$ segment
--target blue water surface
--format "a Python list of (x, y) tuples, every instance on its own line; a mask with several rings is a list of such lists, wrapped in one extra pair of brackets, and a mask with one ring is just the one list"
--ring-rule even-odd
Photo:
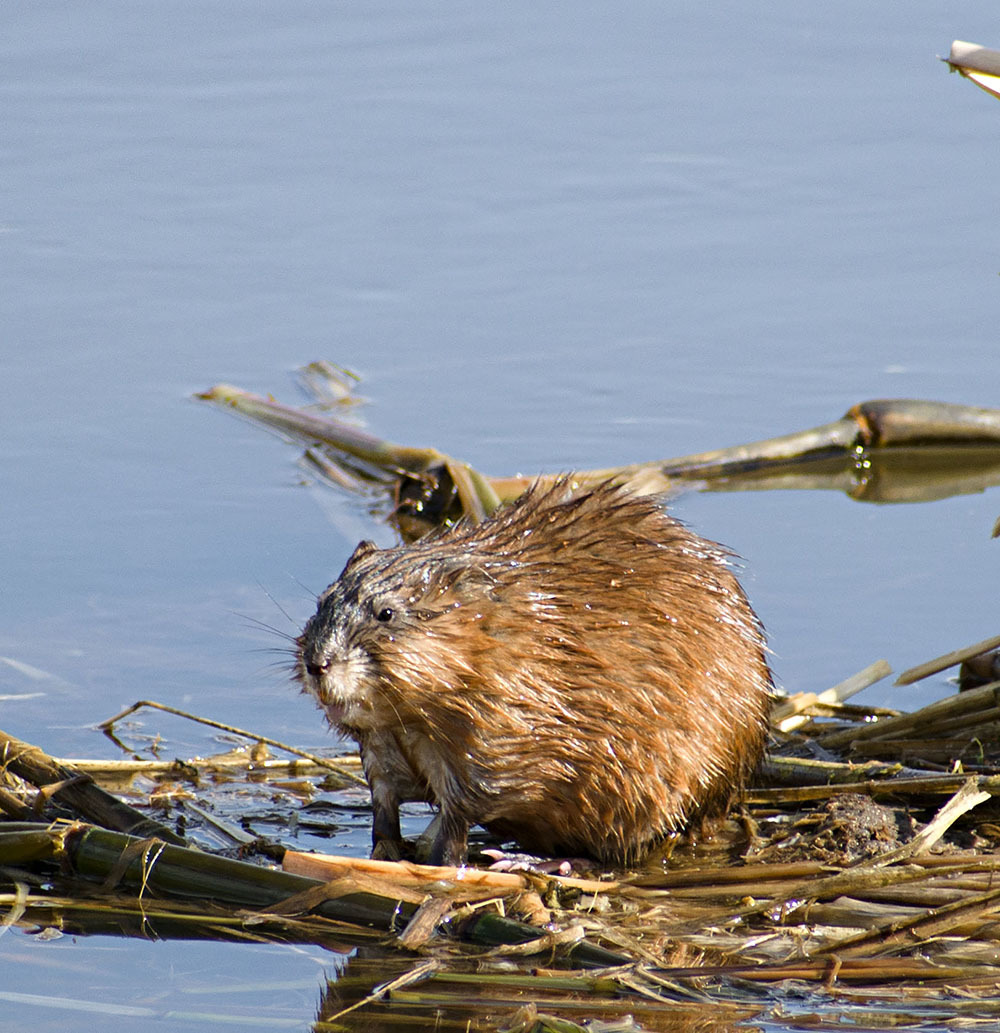
[[(296, 401), (292, 370), (321, 357), (361, 372), (371, 428), (388, 439), (442, 448), (493, 474), (600, 467), (736, 444), (830, 421), (861, 399), (897, 395), (997, 406), (1000, 247), (996, 166), (1000, 105), (938, 62), (956, 36), (1000, 47), (993, 2), (880, 4), (578, 3), (574, 5), (425, 3), (242, 5), (230, 1), (72, 5), (42, 0), (6, 9), (0, 41), (2, 144), (0, 403), (3, 565), (0, 587), (0, 683), (4, 728), (63, 756), (115, 755), (91, 726), (136, 699), (150, 697), (310, 746), (330, 745), (323, 723), (262, 649), (288, 644), (252, 622), (292, 635), (359, 536), (386, 537), (357, 503), (308, 485), (284, 442), (189, 398), (219, 380)], [(995, 491), (916, 506), (874, 507), (828, 491), (686, 495), (676, 512), (744, 556), (747, 586), (769, 630), (778, 680), (789, 690), (820, 690), (883, 656), (897, 669), (996, 633), (997, 543), (989, 539), (1000, 498)], [(212, 747), (210, 732), (154, 716), (143, 727), (179, 755)], [(907, 708), (950, 690), (942, 676), (902, 692), (884, 682), (862, 698)]]

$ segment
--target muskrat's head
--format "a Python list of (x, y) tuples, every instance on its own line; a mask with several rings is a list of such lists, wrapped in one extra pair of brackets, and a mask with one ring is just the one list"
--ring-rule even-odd
[[(320, 595), (317, 609), (297, 640), (296, 677), (323, 708), (331, 724), (350, 735), (356, 731), (419, 722), (428, 705), (428, 693), (439, 698), (458, 674), (470, 674), (456, 658), (455, 635), (476, 638), (476, 626), (489, 599), (489, 574), (471, 557), (458, 550), (443, 550), (425, 546), (379, 550), (372, 542), (362, 541), (351, 556), (339, 578)], [(466, 640), (459, 652), (464, 653), (470, 643)]]

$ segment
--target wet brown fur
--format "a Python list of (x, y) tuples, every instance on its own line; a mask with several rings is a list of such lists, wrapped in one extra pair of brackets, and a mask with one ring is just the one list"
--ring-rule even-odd
[(694, 818), (720, 814), (757, 765), (763, 749), (771, 684), (761, 628), (720, 547), (699, 537), (665, 513), (658, 501), (609, 484), (574, 494), (566, 478), (550, 489), (536, 486), (482, 525), (461, 525), (407, 547), (380, 550), (362, 542), (298, 639), (298, 676), (338, 730), (358, 741), (373, 797), (375, 853), (398, 856), (400, 801), (428, 800), (442, 809), (430, 857), (434, 863), (463, 860), (468, 826), (477, 823), (538, 853), (591, 855), (608, 862), (630, 861)]

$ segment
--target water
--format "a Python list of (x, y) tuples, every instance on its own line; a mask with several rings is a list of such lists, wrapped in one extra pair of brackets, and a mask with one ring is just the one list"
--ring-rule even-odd
[[(571, 10), (527, 4), (240, 5), (217, 1), (160, 5), (38, 3), (6, 10), (2, 38), (2, 347), (0, 477), (6, 550), (0, 590), (0, 646), (4, 728), (63, 756), (114, 755), (91, 725), (139, 697), (151, 697), (313, 747), (328, 741), (310, 703), (295, 696), (262, 649), (276, 644), (245, 617), (292, 632), (358, 537), (374, 533), (355, 504), (305, 488), (286, 444), (188, 399), (218, 380), (295, 400), (289, 371), (324, 357), (364, 373), (371, 428), (395, 441), (435, 445), (493, 473), (599, 467), (735, 444), (829, 421), (861, 399), (897, 395), (997, 406), (997, 271), (995, 129), (1000, 107), (935, 61), (955, 36), (1000, 46), (991, 2), (830, 5), (578, 4)], [(679, 514), (745, 556), (747, 587), (769, 630), (778, 678), (787, 689), (821, 689), (884, 655), (897, 669), (995, 633), (996, 491), (919, 506), (872, 507), (830, 493), (712, 494), (682, 498)], [(176, 754), (211, 746), (206, 734), (170, 719), (146, 719)], [(880, 685), (863, 698), (908, 707), (949, 691), (943, 676), (904, 692)]]

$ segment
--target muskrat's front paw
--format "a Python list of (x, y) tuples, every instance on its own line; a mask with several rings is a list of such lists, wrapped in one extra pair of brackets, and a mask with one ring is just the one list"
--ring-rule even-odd
[(403, 845), (401, 841), (384, 839), (376, 842), (373, 846), (371, 854), (371, 858), (375, 860), (398, 861), (403, 860)]

